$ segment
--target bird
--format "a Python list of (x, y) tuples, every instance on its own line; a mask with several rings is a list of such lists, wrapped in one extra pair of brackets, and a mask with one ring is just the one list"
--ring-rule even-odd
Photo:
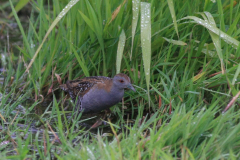
[(82, 79), (74, 80), (69, 80), (64, 84), (60, 85), (60, 88), (69, 94), (71, 98), (74, 102), (76, 105), (75, 109), (79, 112), (88, 113), (92, 113), (99, 112), (103, 110), (107, 110), (114, 105), (120, 102), (122, 99), (124, 95), (124, 91), (125, 89), (129, 89), (135, 92), (137, 92), (131, 83), (130, 79), (126, 74), (120, 73), (118, 74), (117, 74), (112, 78), (101, 76), (96, 76), (86, 77)]

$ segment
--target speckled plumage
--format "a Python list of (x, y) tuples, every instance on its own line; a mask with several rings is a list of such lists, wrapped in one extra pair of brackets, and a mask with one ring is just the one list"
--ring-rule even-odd
[(98, 112), (102, 110), (107, 109), (121, 101), (122, 98), (124, 94), (124, 89), (128, 88), (134, 91), (136, 91), (135, 90), (130, 81), (130, 78), (126, 75), (122, 73), (119, 73), (112, 78), (100, 76), (86, 77), (82, 79), (78, 80), (67, 81), (66, 84), (60, 85), (60, 88), (69, 93), (70, 96), (74, 102), (75, 102), (77, 98), (76, 107), (77, 111), (84, 111), (84, 113), (93, 112)]

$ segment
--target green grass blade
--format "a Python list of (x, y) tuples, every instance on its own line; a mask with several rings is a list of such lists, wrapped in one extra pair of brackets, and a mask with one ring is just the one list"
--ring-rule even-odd
[(96, 32), (93, 25), (92, 21), (85, 15), (80, 11), (79, 12), (80, 14), (84, 20), (92, 30), (96, 33)]
[(9, 0), (12, 10), (12, 12), (16, 20), (20, 30), (23, 37), (23, 41), (24, 41), (26, 46), (29, 53), (33, 52), (32, 51), (29, 44), (25, 33), (20, 21), (16, 12), (13, 5), (11, 0)]
[(142, 52), (144, 67), (144, 69), (146, 80), (148, 92), (149, 92), (150, 75), (150, 71), (151, 55), (151, 5), (150, 3), (142, 2), (141, 3), (141, 40)]
[(86, 77), (90, 76), (89, 73), (88, 69), (84, 62), (84, 58), (82, 61), (81, 59), (74, 47), (72, 47), (73, 51), (74, 54), (77, 59), (78, 62), (81, 67), (82, 71), (83, 69), (84, 74)]
[(131, 48), (130, 61), (132, 58), (133, 44), (136, 30), (138, 21), (139, 13), (140, 4), (140, 0), (132, 0), (132, 10), (133, 14), (132, 19), (132, 43)]
[[(221, 65), (222, 74), (224, 74), (225, 70), (223, 59), (222, 51), (221, 48), (221, 44), (220, 37), (216, 34), (211, 31), (209, 31), (211, 37), (214, 45), (216, 49)], [(216, 27), (216, 24), (213, 17), (212, 16), (209, 12), (205, 12), (206, 15), (208, 19), (208, 21), (212, 26)]]
[(126, 38), (126, 36), (124, 30), (122, 30), (122, 31), (119, 38), (117, 53), (116, 66), (116, 73), (120, 73), (121, 63), (124, 49)]
[(43, 45), (43, 44), (46, 40), (48, 36), (53, 29), (62, 18), (79, 0), (71, 0), (66, 6), (60, 13), (57, 17), (53, 22), (49, 28), (42, 42), (39, 46), (33, 57), (30, 62), (25, 72), (27, 72), (29, 70), (36, 58)]
[(226, 42), (231, 45), (235, 48), (237, 48), (239, 44), (239, 41), (233, 38), (227, 34), (216, 27), (210, 24), (209, 22), (205, 21), (204, 20), (194, 16), (187, 16), (187, 17), (180, 19), (182, 20), (189, 19), (193, 20), (197, 23), (203, 26), (219, 36)]
[(170, 43), (177, 45), (184, 46), (188, 44), (182, 41), (170, 39), (168, 39), (164, 37), (161, 37)]
[(178, 28), (177, 25), (176, 16), (174, 8), (173, 0), (167, 0), (169, 8), (173, 22), (175, 28), (178, 38), (179, 38)]
[[(23, 8), (29, 1), (30, 0), (20, 0), (17, 4), (15, 8), (16, 13), (17, 12)], [(8, 18), (12, 17), (13, 13), (12, 11), (8, 17), (10, 17)]]

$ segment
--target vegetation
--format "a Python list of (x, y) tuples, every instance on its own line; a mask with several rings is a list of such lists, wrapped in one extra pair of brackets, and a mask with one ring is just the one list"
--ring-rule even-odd
[[(112, 1), (77, 0), (45, 1), (41, 0), (33, 1), (16, 1), (10, 0), (4, 3), (0, 9), (4, 13), (4, 9), (10, 8), (20, 30), (23, 41), (22, 45), (15, 45), (10, 48), (8, 43), (0, 47), (1, 55), (1, 65), (6, 71), (1, 73), (2, 80), (0, 110), (0, 159), (50, 159), (54, 157), (58, 159), (238, 159), (240, 146), (240, 124), (239, 97), (240, 49), (239, 45), (240, 29), (240, 1), (228, 0), (184, 0), (180, 1), (164, 0), (151, 0), (142, 2), (138, 0)], [(136, 88), (137, 93), (127, 92), (123, 102), (112, 108), (112, 120), (105, 119), (106, 124), (94, 129), (85, 128), (81, 125), (93, 117), (82, 118), (81, 114), (77, 117), (71, 117), (73, 111), (64, 111), (65, 106), (72, 106), (70, 99), (66, 100), (65, 95), (57, 86), (67, 80), (90, 76), (101, 75), (113, 77), (118, 71), (128, 74)], [(23, 10), (26, 3), (31, 5), (32, 9), (29, 19), (29, 27), (24, 27), (16, 11)], [(11, 31), (8, 19), (0, 21), (0, 34), (7, 34), (6, 28)]]

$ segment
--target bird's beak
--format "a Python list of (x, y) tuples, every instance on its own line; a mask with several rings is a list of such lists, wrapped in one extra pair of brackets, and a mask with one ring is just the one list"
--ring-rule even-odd
[(136, 92), (135, 88), (131, 85), (133, 84), (129, 84), (127, 88), (128, 88), (134, 91), (135, 92)]

